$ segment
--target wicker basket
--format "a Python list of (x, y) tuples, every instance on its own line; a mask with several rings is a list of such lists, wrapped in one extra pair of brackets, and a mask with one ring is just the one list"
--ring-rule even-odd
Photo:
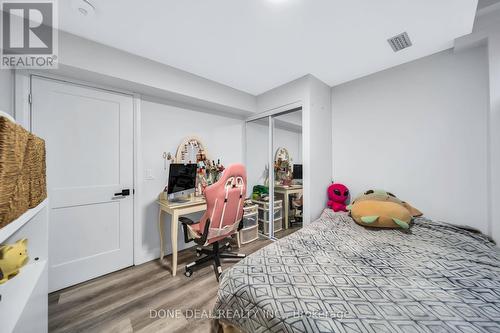
[(28, 142), (26, 158), (27, 162), (26, 166), (29, 171), (29, 208), (33, 208), (40, 204), (47, 196), (46, 177), (46, 162), (45, 141), (37, 136), (30, 134)]
[(0, 229), (18, 217), (29, 208), (29, 170), (24, 167), (28, 141), (30, 133), (20, 126), (13, 123), (5, 117), (0, 117), (0, 214)]
[(45, 141), (28, 132), (23, 127), (16, 124), (4, 117), (0, 117), (0, 224), (0, 228), (5, 226), (17, 218), (27, 210), (36, 206), (47, 197), (46, 182)]

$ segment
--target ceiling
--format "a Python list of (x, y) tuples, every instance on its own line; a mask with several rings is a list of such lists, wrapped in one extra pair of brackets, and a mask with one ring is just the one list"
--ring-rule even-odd
[[(255, 95), (310, 73), (332, 86), (452, 47), (453, 39), (471, 32), (477, 4), (477, 0), (286, 0), (152, 0), (145, 1), (122, 0), (88, 0), (96, 7), (95, 15), (83, 16), (71, 6), (72, 1), (60, 1), (60, 28), (74, 34), (184, 70)], [(410, 48), (394, 53), (386, 40), (404, 31), (408, 33), (414, 45)]]

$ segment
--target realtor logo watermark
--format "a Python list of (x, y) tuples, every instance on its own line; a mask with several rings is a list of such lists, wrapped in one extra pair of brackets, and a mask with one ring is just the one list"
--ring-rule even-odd
[(21, 68), (52, 69), (57, 68), (58, 34), (57, 0), (37, 0), (25, 1), (11, 0), (1, 2), (2, 17), (1, 48), (1, 68)]

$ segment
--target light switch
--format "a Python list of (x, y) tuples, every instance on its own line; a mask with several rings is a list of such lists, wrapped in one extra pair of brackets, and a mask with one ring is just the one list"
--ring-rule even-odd
[(144, 179), (147, 180), (153, 180), (154, 178), (153, 173), (151, 168), (146, 168), (144, 171)]

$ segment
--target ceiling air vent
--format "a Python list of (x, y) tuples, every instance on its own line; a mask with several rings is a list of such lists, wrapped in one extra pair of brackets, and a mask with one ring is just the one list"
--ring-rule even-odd
[(406, 48), (412, 46), (412, 44), (407, 32), (405, 32), (388, 39), (388, 42), (392, 48), (394, 52), (397, 52)]

